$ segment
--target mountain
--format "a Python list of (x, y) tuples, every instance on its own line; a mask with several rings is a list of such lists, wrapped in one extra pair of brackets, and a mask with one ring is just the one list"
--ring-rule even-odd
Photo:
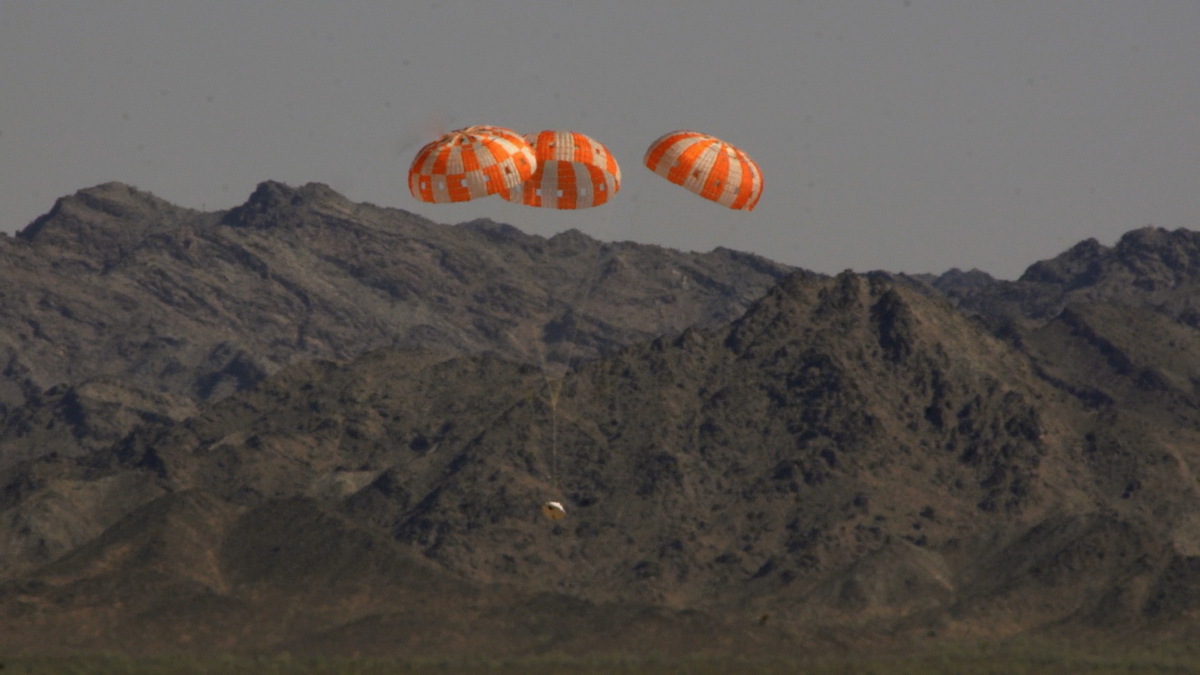
[[(789, 269), (758, 257), (722, 249), (700, 255), (629, 243), (602, 244), (574, 230), (548, 239), (524, 234), (510, 226), (481, 221), (448, 228), (403, 211), (353, 203), (321, 184), (294, 188), (270, 181), (260, 185), (245, 204), (225, 212), (203, 213), (181, 208), (121, 183), (104, 184), (58, 200), (53, 209), (12, 238), (0, 238), (0, 409), (11, 429), (0, 442), (0, 466), (31, 455), (32, 434), (38, 448), (54, 447), (59, 454), (78, 454), (131, 430), (128, 424), (93, 434), (123, 417), (138, 423), (156, 418), (184, 419), (194, 406), (247, 388), (294, 361), (318, 358), (347, 360), (383, 346), (429, 347), (454, 353), (493, 353), (554, 369), (638, 341), (733, 319)], [(64, 406), (45, 400), (64, 395)]]
[(967, 273), (955, 270), (936, 277), (926, 276), (925, 280), (954, 299), (963, 309), (995, 320), (1022, 317), (1050, 319), (1071, 303), (1100, 302), (1131, 307), (1151, 307), (1195, 328), (1200, 314), (1196, 297), (1197, 272), (1200, 268), (1200, 233), (1182, 229), (1171, 232), (1160, 228), (1146, 227), (1128, 232), (1111, 248), (1091, 239), (1081, 242), (1057, 257), (1032, 264), (1016, 282), (998, 281), (979, 271)]
[[(1193, 634), (1200, 599), (1200, 509), (1195, 358), (1200, 339), (1189, 317), (1195, 233), (1138, 229), (1110, 249), (1088, 241), (1008, 282), (957, 269), (940, 276), (844, 273), (830, 278), (728, 251), (692, 255), (629, 244), (601, 244), (575, 232), (544, 240), (489, 221), (450, 227), (343, 199), (319, 185), (294, 189), (268, 182), (243, 206), (218, 215), (185, 212), (119, 185), (67, 199), (3, 247), (22, 283), (74, 280), (75, 302), (44, 307), (3, 280), (5, 311), (27, 335), (8, 328), (11, 396), (0, 438), (9, 459), (0, 466), (0, 642), (7, 649), (157, 652), (272, 651), (393, 655), (588, 653), (776, 654), (1027, 634), (1120, 641)], [(155, 242), (186, 224), (205, 235), (192, 259), (164, 254)], [(133, 296), (155, 274), (194, 292), (185, 312), (181, 293)], [(135, 350), (137, 324), (175, 335), (178, 345)], [(303, 288), (308, 311), (278, 312), (290, 288)], [(568, 518), (552, 523), (538, 512), (549, 498), (563, 503)]]
[(1181, 448), (1189, 464), (1200, 459), (1189, 450), (1195, 446), (1200, 402), (1200, 348), (1198, 291), (1200, 287), (1200, 233), (1184, 230), (1168, 231), (1157, 228), (1143, 228), (1126, 233), (1111, 249), (1089, 239), (1054, 258), (1034, 264), (1016, 282), (997, 281), (947, 293), (961, 310), (985, 322), (994, 333), (1027, 354), (1042, 378), (1069, 393), (1107, 421), (1105, 427), (1128, 425), (1139, 427), (1138, 435), (1153, 435), (1164, 445)]

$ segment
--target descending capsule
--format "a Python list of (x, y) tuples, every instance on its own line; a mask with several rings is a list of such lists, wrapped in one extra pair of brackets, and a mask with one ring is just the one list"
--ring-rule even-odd
[(757, 205), (763, 186), (761, 167), (742, 150), (715, 137), (695, 131), (679, 130), (664, 135), (651, 144), (644, 156), (644, 164), (657, 174), (705, 198), (733, 209), (750, 211)]
[(538, 165), (532, 177), (514, 188), (499, 192), (507, 200), (535, 207), (562, 209), (576, 209), (594, 207), (606, 203), (620, 188), (621, 175), (619, 165), (605, 146), (587, 135), (571, 131), (546, 130), (524, 137), (533, 148)]
[(510, 189), (530, 178), (536, 169), (536, 159), (531, 145), (517, 132), (502, 127), (488, 126), (473, 126), (449, 132), (418, 151), (411, 165), (408, 177), (410, 192), (416, 198), (425, 202), (440, 203), (469, 201)]
[(561, 503), (556, 501), (547, 501), (541, 505), (541, 511), (548, 519), (555, 521), (562, 520), (566, 515), (565, 510)]

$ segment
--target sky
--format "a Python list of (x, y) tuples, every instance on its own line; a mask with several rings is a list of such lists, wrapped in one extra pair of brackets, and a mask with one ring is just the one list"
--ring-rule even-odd
[[(185, 207), (217, 211), (241, 204), (261, 181), (326, 184), (353, 200), (408, 210), (446, 224), (486, 217), (547, 237), (573, 228), (605, 241), (627, 240), (701, 252), (724, 246), (830, 275), (846, 269), (919, 273), (976, 268), (1007, 279), (1089, 237), (1108, 245), (1139, 226), (1200, 229), (1200, 1), (891, 0), (646, 0), (364, 1), (0, 0), (0, 231), (13, 233), (50, 209), (57, 198), (100, 183), (119, 180)], [(572, 212), (530, 208), (493, 198), (452, 205), (419, 203), (407, 190), (407, 170), (418, 148), (444, 132), (474, 124), (501, 125), (527, 134), (548, 128), (580, 131), (604, 143), (622, 166), (622, 190), (605, 206)], [(761, 201), (752, 213), (724, 209), (664, 180), (641, 165), (645, 150), (658, 136), (677, 129), (699, 130), (735, 144), (759, 162), (766, 179)]]

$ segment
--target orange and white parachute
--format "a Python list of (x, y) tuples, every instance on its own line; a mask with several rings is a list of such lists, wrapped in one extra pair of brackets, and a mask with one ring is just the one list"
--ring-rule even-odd
[(715, 137), (694, 131), (681, 130), (666, 134), (651, 144), (644, 156), (644, 164), (657, 174), (705, 198), (733, 209), (751, 211), (757, 204), (762, 192), (763, 180), (761, 169), (744, 151)]
[(532, 177), (514, 188), (499, 192), (502, 197), (510, 201), (536, 207), (563, 209), (576, 209), (598, 206), (607, 202), (620, 188), (621, 174), (618, 164), (604, 145), (584, 134), (570, 131), (545, 130), (525, 137), (533, 148), (538, 165)]
[(411, 194), (420, 201), (439, 203), (468, 201), (510, 189), (531, 178), (537, 166), (533, 149), (525, 139), (516, 132), (502, 127), (488, 126), (472, 126), (447, 133), (419, 150), (412, 163), (408, 177)]

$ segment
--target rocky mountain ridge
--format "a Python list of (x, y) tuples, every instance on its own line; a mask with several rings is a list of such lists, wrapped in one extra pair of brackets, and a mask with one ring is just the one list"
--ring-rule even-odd
[(11, 428), (0, 443), (0, 465), (46, 448), (44, 433), (32, 444), (22, 425), (46, 410), (46, 396), (66, 395), (80, 414), (58, 417), (57, 452), (71, 454), (85, 449), (92, 434), (78, 425), (105, 426), (112, 416), (84, 414), (110, 408), (112, 401), (91, 399), (103, 386), (84, 383), (105, 379), (136, 391), (120, 415), (183, 420), (197, 403), (221, 399), (298, 360), (318, 358), (346, 360), (384, 346), (429, 347), (453, 353), (491, 352), (553, 370), (635, 341), (733, 319), (788, 269), (761, 258), (726, 250), (694, 255), (631, 243), (603, 244), (573, 230), (547, 240), (487, 221), (449, 228), (402, 211), (352, 203), (321, 184), (296, 188), (267, 181), (243, 205), (225, 212), (201, 213), (180, 208), (123, 184), (106, 184), (60, 199), (52, 210), (12, 238), (0, 238), (0, 359), (0, 411)]
[[(593, 240), (574, 232), (546, 240), (489, 221), (450, 227), (343, 199), (322, 187), (263, 184), (247, 204), (220, 215), (186, 212), (110, 184), (57, 208), (0, 249), (6, 257), (0, 308), (8, 317), (8, 400), (0, 442), (0, 642), (12, 647), (154, 651), (271, 650), (389, 654), (692, 651), (797, 653), (837, 646), (1046, 632), (1114, 640), (1194, 633), (1200, 592), (1200, 496), (1196, 384), (1200, 337), (1190, 318), (1197, 233), (1135, 230), (1110, 249), (1088, 241), (1008, 282), (957, 270), (937, 277), (844, 273), (832, 279), (724, 250), (700, 256)], [(56, 294), (18, 289), (47, 268), (95, 286)], [(563, 501), (569, 518), (552, 524), (536, 510), (549, 497)], [(116, 344), (102, 369), (86, 364), (95, 343)], [(178, 343), (149, 349), (144, 343), (170, 327)], [(140, 307), (125, 316), (106, 301), (123, 297)], [(143, 308), (148, 287), (166, 310)], [(89, 222), (129, 217), (128, 229)], [(173, 311), (188, 315), (187, 331), (172, 322)], [(105, 241), (81, 247), (99, 229)]]

